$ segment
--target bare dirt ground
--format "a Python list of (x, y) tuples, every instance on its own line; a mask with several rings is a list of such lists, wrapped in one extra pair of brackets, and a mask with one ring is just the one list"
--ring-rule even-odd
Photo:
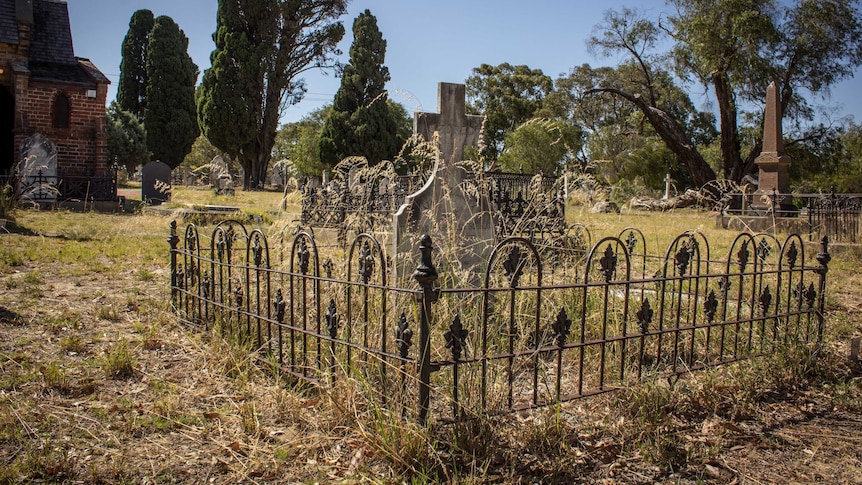
[[(862, 372), (846, 360), (848, 339), (862, 335), (860, 279), (852, 256), (839, 265), (830, 286), (831, 324), (837, 327), (829, 342), (827, 370), (813, 369), (774, 392), (752, 383), (753, 392), (741, 392), (747, 381), (708, 386), (693, 376), (680, 392), (683, 398), (665, 398), (652, 418), (620, 410), (637, 391), (606, 396), (564, 406), (559, 412), (537, 412), (480, 423), (475, 431), (438, 426), (427, 431), (408, 424), (377, 419), (348, 386), (329, 391), (297, 390), (256, 368), (248, 351), (176, 323), (168, 307), (166, 219), (111, 219), (106, 223), (116, 234), (58, 231), (50, 220), (30, 223), (26, 219), (0, 239), (0, 483), (639, 483), (714, 483), (718, 484), (801, 483), (862, 484)], [(155, 227), (139, 238), (145, 246), (123, 243), (123, 234), (142, 224)]]

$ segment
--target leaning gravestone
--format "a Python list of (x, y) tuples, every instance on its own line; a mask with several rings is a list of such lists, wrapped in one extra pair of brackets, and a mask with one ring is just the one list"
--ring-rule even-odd
[(19, 152), (21, 156), (16, 171), (20, 181), (20, 194), (22, 198), (34, 201), (52, 202), (56, 200), (57, 190), (57, 153), (55, 144), (39, 132), (22, 141)]
[(159, 161), (151, 161), (144, 166), (142, 170), (142, 200), (151, 205), (158, 205), (171, 199), (171, 170), (169, 166), (163, 162)]
[(211, 161), (210, 164), (209, 183), (214, 189), (218, 189), (218, 186), (220, 178), (223, 174), (229, 174), (228, 166), (224, 159), (220, 155), (216, 155)]

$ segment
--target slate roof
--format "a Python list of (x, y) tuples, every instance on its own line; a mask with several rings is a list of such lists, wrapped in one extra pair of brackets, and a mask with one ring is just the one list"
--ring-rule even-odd
[(71, 65), (77, 65), (74, 54), (67, 4), (56, 0), (34, 0), (33, 5), (33, 24), (30, 42), (30, 52), (29, 56), (31, 63), (51, 63)]
[(0, 43), (14, 44), (18, 45), (18, 30), (16, 10), (15, 0), (0, 0)]
[[(75, 58), (67, 4), (62, 0), (32, 0), (32, 13), (33, 23), (31, 28), (29, 58), (25, 65), (19, 62), (13, 67), (15, 72), (30, 72), (30, 79), (37, 80), (86, 85), (95, 87), (95, 83), (111, 83), (89, 59)], [(18, 28), (16, 6), (16, 0), (0, 0), (0, 42), (18, 44)]]

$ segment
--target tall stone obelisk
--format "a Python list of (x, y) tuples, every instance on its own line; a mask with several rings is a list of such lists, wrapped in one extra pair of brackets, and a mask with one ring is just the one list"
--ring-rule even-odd
[(792, 204), (790, 194), (788, 169), (792, 158), (784, 153), (781, 105), (779, 101), (776, 85), (773, 81), (767, 88), (766, 103), (764, 117), (764, 125), (761, 154), (754, 160), (759, 167), (758, 184), (758, 189), (754, 194), (752, 207), (756, 209), (775, 209), (784, 215), (791, 216), (796, 214), (797, 210)]

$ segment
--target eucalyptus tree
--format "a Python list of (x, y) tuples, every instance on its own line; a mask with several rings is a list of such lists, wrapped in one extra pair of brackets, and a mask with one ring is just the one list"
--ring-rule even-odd
[(495, 161), (503, 150), (505, 137), (519, 126), (536, 116), (542, 106), (543, 100), (553, 91), (553, 80), (538, 69), (532, 69), (524, 65), (513, 66), (507, 63), (494, 66), (485, 64), (473, 69), (473, 74), (466, 79), (466, 91), (468, 108), (472, 113), (486, 116), (484, 128), (485, 151), (484, 156)]

